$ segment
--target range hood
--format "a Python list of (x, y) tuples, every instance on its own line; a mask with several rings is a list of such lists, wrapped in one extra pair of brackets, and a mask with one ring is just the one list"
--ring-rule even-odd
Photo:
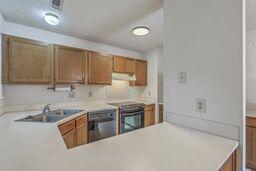
[(133, 74), (128, 74), (116, 73), (112, 73), (112, 78), (113, 80), (117, 80), (132, 81), (136, 81), (136, 76)]

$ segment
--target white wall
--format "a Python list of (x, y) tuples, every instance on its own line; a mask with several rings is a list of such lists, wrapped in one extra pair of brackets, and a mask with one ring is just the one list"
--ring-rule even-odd
[(157, 48), (150, 51), (144, 53), (140, 56), (145, 60), (147, 60), (148, 64), (147, 68), (148, 76), (147, 74), (148, 80), (148, 84), (143, 93), (142, 94), (143, 97), (151, 99), (155, 101), (162, 101), (163, 95), (162, 97), (163, 91), (163, 77), (162, 79), (163, 73), (163, 67), (162, 63), (163, 57), (163, 49), (161, 48)]
[[(143, 92), (143, 88), (134, 87), (130, 87), (123, 83), (123, 86), (116, 88), (115, 81), (113, 86), (97, 86), (93, 85), (87, 86), (78, 86), (76, 90), (75, 89), (76, 97), (74, 98), (69, 98), (69, 92), (52, 92), (46, 89), (48, 86), (42, 86), (28, 85), (24, 86), (20, 85), (4, 85), (3, 91), (5, 99), (5, 105), (29, 104), (42, 103), (50, 103), (72, 101), (97, 100), (116, 100), (125, 99), (133, 97), (138, 97)], [(26, 26), (8, 22), (4, 22), (3, 33), (5, 34), (22, 37), (53, 43), (82, 48), (115, 55), (119, 55), (137, 58), (141, 58), (139, 53), (107, 45), (84, 40), (64, 35), (38, 29)], [(89, 92), (93, 92), (93, 98), (89, 98)]]
[(4, 32), (3, 31), (4, 17), (3, 19), (1, 12), (0, 15), (0, 33)]
[(256, 104), (256, 29), (252, 30), (247, 31), (247, 54), (246, 59), (247, 57), (246, 71), (247, 85), (246, 89), (247, 89), (246, 101), (247, 103)]
[[(2, 57), (2, 42), (1, 39), (2, 41), (2, 36), (4, 21), (4, 17), (3, 19), (1, 12), (0, 14), (0, 76), (2, 75), (2, 59), (1, 61)], [(3, 106), (3, 102), (2, 95), (3, 97), (2, 92), (2, 77), (0, 77), (0, 106), (1, 107)], [(0, 107), (0, 114), (0, 115), (4, 113), (4, 112)]]
[(146, 87), (140, 86), (133, 87), (129, 86), (129, 82), (128, 81), (112, 80), (112, 85), (110, 86), (106, 86), (106, 100), (125, 100), (140, 97), (145, 88)]
[(141, 55), (144, 60), (147, 60), (147, 86), (144, 91), (142, 95), (143, 97), (151, 99), (154, 101), (157, 101), (157, 73), (158, 53), (158, 49), (154, 49), (154, 50), (147, 52)]
[[(30, 104), (34, 104), (55, 103), (61, 102), (76, 101), (97, 100), (105, 100), (105, 87), (103, 86), (76, 86), (75, 93), (75, 98), (69, 98), (69, 92), (55, 92), (48, 90), (47, 91), (47, 86), (41, 85), (5, 85), (3, 86), (5, 101), (5, 105), (11, 105)], [(89, 97), (89, 92), (93, 92), (93, 97)]]
[[(163, 49), (161, 48), (157, 48), (145, 53), (144, 53), (141, 55), (143, 59), (147, 60), (148, 64), (147, 69), (148, 76), (147, 74), (148, 80), (148, 84), (141, 95), (144, 98), (153, 100), (157, 104), (159, 103), (157, 102), (162, 102), (163, 94), (163, 70), (162, 63), (163, 53)], [(156, 105), (155, 119), (157, 123), (158, 121), (158, 110), (158, 105)]]
[(157, 87), (157, 93), (158, 91), (157, 99), (158, 97), (158, 102), (163, 102), (163, 48), (160, 48), (158, 51), (158, 58), (157, 69), (158, 67), (157, 76), (157, 81), (158, 79), (157, 84), (158, 84)]
[[(0, 40), (2, 40), (2, 35), (4, 24), (4, 19), (1, 14), (0, 12)], [(2, 59), (2, 41), (0, 41), (0, 59)], [(2, 60), (0, 60), (0, 75), (2, 75)], [(0, 97), (2, 97), (2, 84), (0, 84)], [(0, 83), (2, 83), (2, 77), (0, 77)]]
[[(243, 71), (242, 64), (243, 49), (242, 0), (195, 0), (191, 1), (187, 0), (165, 0), (164, 5), (164, 58), (163, 62), (164, 66), (164, 98), (165, 112), (167, 121), (201, 130), (207, 132), (227, 137), (240, 141), (242, 146), (244, 142), (243, 135), (243, 122), (244, 118), (243, 113)], [(196, 98), (202, 98), (206, 99), (207, 113), (197, 113), (195, 106)], [(177, 78), (180, 71), (187, 71), (187, 84), (179, 84)], [(238, 165), (242, 161), (240, 151)]]

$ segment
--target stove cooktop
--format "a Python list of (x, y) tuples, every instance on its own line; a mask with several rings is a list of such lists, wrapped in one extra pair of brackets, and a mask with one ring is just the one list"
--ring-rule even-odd
[(121, 109), (130, 108), (136, 107), (145, 106), (145, 104), (136, 102), (128, 101), (127, 102), (123, 102), (113, 103), (108, 103), (111, 105), (116, 106)]

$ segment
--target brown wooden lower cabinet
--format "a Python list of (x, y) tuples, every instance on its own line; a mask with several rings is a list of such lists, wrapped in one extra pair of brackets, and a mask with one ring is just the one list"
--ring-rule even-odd
[(71, 131), (67, 133), (64, 135), (63, 134), (63, 139), (68, 149), (71, 148), (75, 147), (76, 145), (76, 130), (71, 130)]
[(87, 135), (88, 137), (87, 130), (87, 125), (89, 124), (85, 123), (81, 125), (76, 128), (76, 132), (77, 136), (76, 138), (77, 146), (84, 145), (82, 144), (87, 144)]
[(151, 104), (153, 105), (146, 105), (145, 110), (145, 114), (144, 123), (145, 127), (150, 126), (155, 124), (155, 104)]
[(221, 171), (236, 171), (236, 150), (229, 158), (225, 163), (220, 170)]
[(246, 163), (247, 167), (249, 167), (256, 170), (256, 118), (252, 117), (247, 117), (246, 122)]
[(71, 148), (85, 144), (89, 143), (88, 142), (88, 129), (87, 131), (88, 125), (87, 114), (86, 114), (69, 121), (67, 121), (67, 122), (60, 125), (59, 124), (59, 129), (65, 143), (68, 149)]
[(163, 105), (161, 104), (159, 104), (159, 123), (163, 122)]

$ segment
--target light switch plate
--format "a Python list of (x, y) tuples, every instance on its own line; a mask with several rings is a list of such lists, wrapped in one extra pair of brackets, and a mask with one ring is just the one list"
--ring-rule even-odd
[(178, 81), (179, 83), (184, 84), (186, 83), (186, 72), (180, 72), (178, 76)]
[(196, 101), (196, 111), (200, 113), (206, 113), (206, 99), (197, 98)]

